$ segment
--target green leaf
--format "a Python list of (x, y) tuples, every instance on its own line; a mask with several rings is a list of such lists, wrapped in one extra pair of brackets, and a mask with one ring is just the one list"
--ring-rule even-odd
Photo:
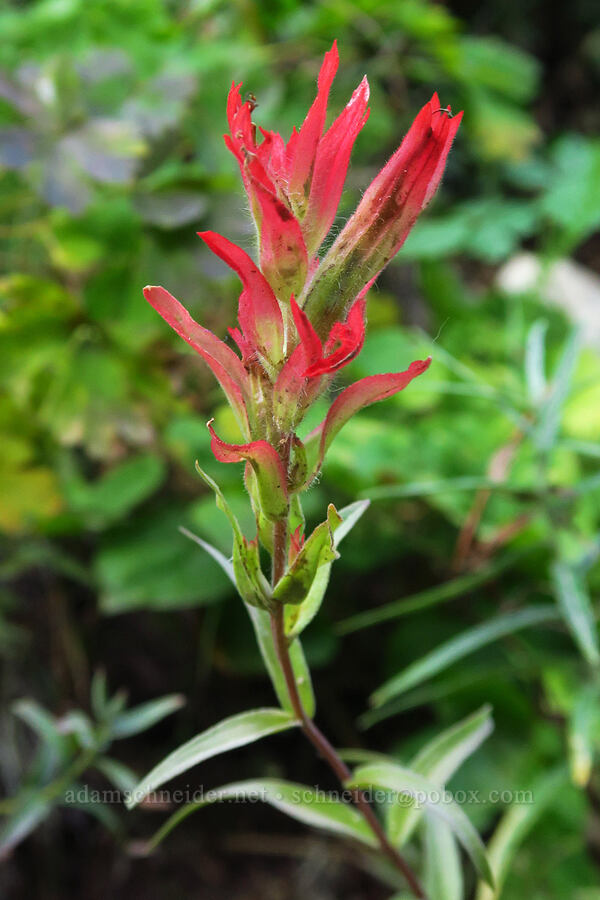
[(550, 181), (548, 189), (541, 201), (542, 211), (556, 223), (564, 229), (569, 242), (568, 250), (600, 225), (600, 141), (587, 138), (577, 134), (567, 134), (560, 138), (554, 146), (552, 154), (556, 168)]
[(180, 525), (179, 529), (180, 533), (196, 543), (203, 549), (216, 561), (233, 585), (237, 587), (235, 577), (232, 560), (228, 558), (219, 550), (211, 544), (207, 542), (184, 527)]
[(546, 452), (552, 449), (557, 439), (560, 425), (563, 405), (572, 387), (572, 380), (581, 347), (581, 333), (575, 328), (566, 343), (553, 376), (551, 388), (540, 408), (538, 421), (531, 436), (539, 450)]
[[(258, 541), (248, 541), (242, 532), (237, 519), (226, 500), (219, 486), (196, 462), (196, 469), (203, 479), (215, 493), (217, 507), (228, 517), (233, 533), (233, 552), (232, 565), (234, 581), (239, 594), (246, 604), (263, 609), (268, 609), (271, 604), (271, 589), (261, 569)], [(217, 557), (218, 552), (213, 549), (207, 550), (223, 568), (223, 563)], [(231, 577), (229, 571), (225, 568), (226, 574)], [(201, 539), (197, 539), (202, 547)]]
[(187, 742), (170, 754), (145, 777), (139, 783), (125, 803), (128, 809), (132, 809), (150, 793), (179, 774), (186, 771), (205, 760), (236, 748), (244, 746), (262, 738), (297, 725), (298, 723), (291, 713), (283, 710), (266, 708), (254, 710), (231, 716)]
[(365, 611), (343, 620), (336, 625), (337, 634), (347, 634), (407, 615), (460, 596), (489, 581), (514, 564), (517, 558), (517, 554), (513, 554), (483, 567), (478, 571), (460, 576), (444, 583), (374, 609)]
[(568, 562), (555, 562), (551, 568), (552, 579), (559, 608), (562, 616), (579, 648), (589, 664), (595, 667), (600, 663), (600, 653), (597, 630), (590, 598), (583, 578)]
[(334, 545), (336, 549), (354, 527), (362, 516), (370, 506), (370, 499), (364, 499), (356, 501), (339, 510), (339, 515), (342, 521), (334, 531)]
[(145, 731), (164, 718), (182, 707), (185, 703), (185, 698), (179, 694), (172, 694), (145, 703), (118, 714), (111, 724), (111, 734), (114, 739), (121, 739)]
[(19, 804), (15, 813), (7, 818), (0, 829), (0, 860), (7, 857), (14, 848), (32, 832), (46, 817), (52, 809), (52, 804), (42, 799), (39, 795), (31, 791), (19, 798)]
[(570, 771), (572, 780), (576, 786), (585, 788), (589, 782), (592, 773), (595, 745), (598, 741), (598, 736), (600, 732), (600, 693), (597, 685), (588, 685), (580, 691), (575, 701), (569, 718), (567, 732)]
[(563, 768), (545, 775), (531, 786), (531, 793), (535, 802), (524, 804), (514, 804), (503, 816), (492, 837), (488, 847), (488, 857), (494, 877), (495, 889), (484, 883), (479, 883), (475, 900), (499, 900), (505, 880), (510, 870), (514, 858), (519, 847), (530, 831), (565, 784), (568, 777)]
[(296, 556), (292, 564), (283, 575), (273, 590), (273, 599), (280, 603), (287, 604), (298, 604), (306, 599), (320, 567), (331, 562), (339, 556), (334, 548), (333, 535), (336, 528), (340, 525), (342, 520), (333, 504), (329, 504), (327, 512), (327, 520), (316, 527)]
[(150, 848), (154, 849), (169, 833), (178, 824), (190, 814), (213, 803), (233, 799), (260, 801), (267, 803), (306, 825), (354, 839), (370, 847), (377, 847), (377, 842), (368, 826), (354, 807), (337, 799), (327, 797), (322, 790), (318, 792), (307, 786), (275, 779), (261, 779), (244, 781), (231, 784), (207, 792), (202, 801), (182, 807), (167, 821), (150, 842)]
[(548, 325), (548, 320), (537, 320), (531, 327), (527, 335), (525, 354), (525, 372), (528, 396), (531, 403), (536, 407), (540, 405), (546, 393), (547, 388), (545, 372), (545, 341)]
[(66, 500), (73, 511), (85, 516), (91, 527), (99, 527), (116, 521), (126, 515), (156, 490), (164, 479), (166, 468), (163, 460), (152, 454), (144, 454), (125, 461), (109, 471), (95, 482), (86, 482), (71, 464), (65, 463), (63, 467), (63, 481)]
[(371, 701), (373, 705), (378, 706), (445, 669), (455, 662), (496, 640), (524, 628), (555, 620), (558, 616), (555, 608), (547, 605), (539, 605), (504, 614), (490, 621), (474, 627), (451, 639), (412, 664), (382, 685), (372, 696)]
[(15, 702), (11, 707), (14, 714), (25, 723), (40, 737), (42, 741), (60, 755), (64, 749), (65, 743), (65, 736), (59, 732), (56, 720), (45, 709), (32, 699), (25, 698)]
[(428, 896), (437, 900), (463, 900), (464, 894), (464, 887), (459, 849), (450, 827), (438, 817), (427, 813), (424, 818), (425, 858), (425, 886)]
[[(441, 789), (467, 758), (472, 755), (493, 730), (490, 706), (485, 706), (476, 712), (437, 735), (417, 754), (410, 764), (411, 769), (427, 778)], [(390, 838), (395, 846), (401, 846), (409, 840), (420, 818), (420, 811), (414, 807), (404, 807), (400, 804), (395, 804), (390, 807), (387, 826)]]
[[(270, 615), (267, 611), (245, 604), (254, 628), (257, 641), (261, 654), (278, 699), (284, 709), (293, 712), (284, 677), (277, 656), (272, 635)], [(310, 674), (299, 639), (295, 638), (290, 644), (289, 651), (291, 662), (303, 707), (309, 716), (314, 716), (316, 704)]]
[(439, 818), (448, 825), (471, 859), (480, 875), (488, 884), (493, 884), (493, 878), (486, 854), (484, 846), (477, 832), (459, 805), (445, 792), (418, 773), (390, 762), (368, 764), (357, 769), (347, 784), (353, 787), (375, 786), (395, 792), (398, 798), (408, 795), (414, 799), (415, 804), (427, 809), (431, 814)]
[(95, 760), (94, 767), (98, 770), (120, 791), (127, 794), (133, 791), (139, 779), (135, 772), (119, 761), (108, 757), (102, 757)]
[[(306, 597), (302, 603), (296, 606), (287, 606), (285, 610), (285, 627), (286, 633), (290, 638), (297, 637), (315, 617), (321, 606), (329, 581), (331, 570), (331, 563), (326, 563), (317, 570), (314, 580)], [(333, 546), (335, 550), (370, 505), (370, 500), (362, 500), (349, 505), (338, 512), (342, 521), (333, 533)]]
[(113, 614), (144, 608), (164, 610), (215, 602), (230, 593), (229, 584), (211, 560), (198, 552), (179, 533), (178, 528), (187, 518), (187, 510), (175, 505), (160, 507), (150, 515), (140, 517), (109, 532), (102, 540), (94, 562), (95, 573), (100, 588), (102, 612)]

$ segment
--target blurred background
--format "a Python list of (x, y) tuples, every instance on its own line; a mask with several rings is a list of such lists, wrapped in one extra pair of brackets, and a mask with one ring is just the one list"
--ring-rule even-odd
[[(433, 367), (404, 393), (357, 416), (334, 441), (321, 482), (306, 496), (309, 519), (320, 519), (329, 499), (341, 506), (368, 496), (374, 502), (343, 546), (324, 607), (303, 638), (316, 686), (319, 722), (340, 746), (369, 746), (408, 761), (432, 734), (490, 702), (496, 731), (450, 782), (452, 789), (535, 790), (540, 802), (524, 812), (501, 800), (464, 807), (487, 841), (511, 814), (506, 900), (599, 900), (600, 832), (598, 645), (594, 602), (600, 582), (600, 138), (600, 24), (593, 0), (553, 6), (537, 1), (335, 0), (331, 2), (224, 0), (5, 0), (0, 9), (0, 691), (0, 779), (3, 785), (0, 883), (10, 898), (199, 898), (384, 900), (394, 888), (346, 845), (308, 832), (270, 808), (224, 805), (191, 816), (150, 858), (140, 848), (169, 811), (65, 799), (69, 786), (126, 788), (176, 746), (228, 714), (273, 701), (246, 613), (212, 559), (177, 531), (181, 524), (228, 552), (228, 525), (194, 471), (194, 459), (221, 482), (234, 508), (249, 521), (239, 466), (218, 466), (211, 456), (205, 422), (213, 414), (223, 437), (236, 440), (235, 428), (211, 375), (143, 300), (141, 286), (162, 283), (219, 336), (234, 322), (239, 283), (194, 237), (198, 229), (215, 229), (250, 249), (251, 229), (235, 161), (223, 146), (226, 95), (233, 78), (257, 97), (256, 121), (287, 136), (311, 104), (321, 57), (337, 36), (341, 59), (329, 112), (338, 113), (365, 72), (371, 84), (371, 118), (357, 141), (337, 228), (433, 91), (465, 115), (440, 193), (369, 297), (369, 341), (338, 383), (377, 372), (396, 371), (431, 352)], [(267, 774), (331, 788), (328, 775), (305, 742), (286, 734), (206, 764), (181, 779), (193, 788)], [(425, 662), (385, 704), (370, 709), (368, 695), (388, 679), (424, 657)], [(427, 656), (462, 635), (466, 639), (453, 654)]]

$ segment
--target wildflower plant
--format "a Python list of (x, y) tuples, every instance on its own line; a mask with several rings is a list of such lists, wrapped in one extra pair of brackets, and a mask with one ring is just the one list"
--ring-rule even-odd
[[(398, 849), (414, 829), (420, 814), (419, 803), (407, 810), (405, 803), (383, 823), (365, 795), (364, 787), (377, 786), (419, 799), (439, 825), (463, 845), (484, 878), (491, 878), (482, 843), (464, 813), (454, 804), (429, 803), (432, 786), (423, 773), (403, 768), (380, 756), (352, 771), (314, 721), (315, 699), (299, 636), (320, 609), (341, 540), (365, 511), (367, 501), (338, 510), (330, 503), (320, 524), (306, 535), (301, 497), (319, 473), (330, 444), (350, 418), (366, 406), (390, 398), (428, 370), (430, 359), (412, 361), (404, 371), (364, 377), (336, 395), (323, 421), (302, 441), (297, 431), (311, 405), (327, 392), (336, 374), (360, 353), (365, 337), (367, 293), (380, 272), (401, 247), (416, 220), (436, 192), (462, 116), (441, 107), (437, 94), (421, 109), (400, 146), (366, 190), (355, 211), (328, 249), (320, 251), (335, 219), (354, 142), (368, 119), (369, 85), (364, 77), (340, 115), (325, 129), (329, 93), (339, 62), (335, 42), (319, 70), (317, 95), (301, 127), (285, 142), (280, 134), (259, 128), (253, 123), (254, 98), (242, 100), (241, 85), (232, 84), (227, 105), (228, 132), (224, 141), (237, 161), (257, 232), (258, 262), (225, 237), (208, 230), (198, 235), (239, 277), (241, 284), (237, 326), (229, 330), (235, 349), (195, 321), (180, 302), (163, 287), (147, 286), (143, 295), (170, 326), (203, 358), (220, 384), (240, 428), (242, 443), (226, 443), (209, 421), (212, 452), (222, 464), (244, 464), (244, 477), (256, 523), (256, 534), (245, 536), (219, 485), (197, 467), (232, 526), (232, 559), (190, 534), (225, 570), (246, 606), (280, 706), (244, 712), (219, 723), (170, 754), (133, 791), (128, 803), (131, 808), (165, 782), (209, 757), (286, 729), (300, 728), (345, 787), (347, 799), (322, 799), (303, 786), (269, 779), (227, 785), (178, 810), (155, 837), (155, 844), (186, 814), (213, 801), (255, 795), (300, 820), (356, 840), (380, 852), (407, 883), (415, 896), (425, 897), (424, 889)], [(487, 709), (447, 737), (448, 746), (474, 749), (490, 729)], [(263, 570), (264, 554), (270, 555), (270, 573)]]

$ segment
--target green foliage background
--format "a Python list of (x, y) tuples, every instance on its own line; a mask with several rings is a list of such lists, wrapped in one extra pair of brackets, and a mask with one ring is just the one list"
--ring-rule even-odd
[[(358, 140), (341, 211), (342, 220), (434, 89), (465, 116), (440, 194), (370, 298), (368, 343), (343, 380), (400, 368), (431, 351), (435, 365), (405, 393), (358, 416), (334, 442), (321, 483), (307, 496), (308, 515), (321, 519), (328, 499), (341, 506), (365, 495), (374, 500), (335, 566), (330, 598), (304, 640), (322, 698), (320, 716), (345, 743), (369, 742), (406, 758), (430, 733), (491, 701), (497, 730), (451, 786), (507, 790), (528, 787), (551, 768), (565, 764), (570, 770), (534, 831), (520, 848), (502, 897), (597, 899), (598, 889), (597, 659), (586, 651), (553, 572), (561, 564), (574, 574), (593, 617), (599, 581), (600, 338), (574, 347), (568, 313), (544, 302), (544, 276), (568, 256), (593, 274), (600, 269), (600, 140), (597, 135), (600, 32), (591, 4), (580, 2), (552, 18), (541, 3), (434, 4), (425, 0), (364, 0), (314, 3), (205, 0), (43, 0), (0, 8), (0, 513), (1, 546), (0, 645), (4, 678), (0, 770), (9, 795), (24, 779), (30, 751), (9, 704), (28, 694), (57, 714), (87, 702), (90, 673), (99, 667), (142, 702), (175, 689), (188, 697), (188, 710), (132, 744), (126, 761), (141, 771), (169, 747), (258, 693), (270, 696), (244, 615), (216, 564), (176, 530), (184, 524), (228, 553), (228, 529), (193, 470), (194, 459), (223, 485), (233, 507), (249, 521), (239, 470), (213, 461), (204, 422), (215, 414), (222, 436), (236, 439), (235, 427), (209, 374), (142, 299), (143, 284), (165, 284), (204, 325), (222, 336), (235, 317), (238, 283), (202, 247), (194, 232), (209, 227), (251, 249), (252, 237), (234, 162), (223, 146), (226, 94), (233, 78), (258, 97), (257, 121), (288, 135), (311, 101), (321, 56), (337, 36), (342, 58), (331, 107), (339, 110), (366, 71), (371, 85), (371, 118)], [(453, 636), (504, 612), (558, 599), (566, 624), (519, 631), (405, 690), (384, 722), (365, 735), (355, 725), (373, 689)], [(503, 570), (426, 608), (390, 615), (387, 625), (339, 622), (473, 572), (490, 562)], [(502, 475), (510, 489), (492, 489), (466, 557), (455, 550), (494, 455), (516, 439), (518, 448)], [(508, 294), (498, 286), (497, 270), (522, 250), (535, 254), (542, 275), (537, 281)], [(30, 896), (84, 896), (63, 883), (64, 869), (41, 865)], [(13, 886), (22, 892), (23, 863), (44, 858), (36, 834), (11, 859)], [(491, 834), (503, 807), (487, 804), (467, 810), (485, 836)], [(277, 764), (280, 774), (292, 758), (314, 780), (307, 753), (287, 742)], [(223, 770), (231, 781), (241, 765), (253, 776), (265, 757), (254, 751)], [(58, 849), (63, 832), (83, 825), (58, 816), (47, 839)], [(93, 825), (84, 826), (85, 865), (96, 866)], [(590, 695), (592, 714), (583, 732), (574, 713)], [(122, 843), (145, 828), (143, 818), (128, 817)], [(572, 735), (584, 741), (584, 776)], [(104, 895), (121, 896), (104, 872)], [(41, 893), (42, 878), (56, 887), (57, 895)], [(373, 726), (379, 715), (370, 712), (358, 721)]]

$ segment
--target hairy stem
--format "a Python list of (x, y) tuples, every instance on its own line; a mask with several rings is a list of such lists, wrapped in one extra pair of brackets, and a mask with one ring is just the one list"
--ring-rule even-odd
[[(339, 780), (344, 784), (351, 778), (351, 771), (340, 757), (333, 746), (305, 711), (299, 694), (290, 658), (287, 638), (285, 634), (283, 607), (281, 606), (271, 614), (271, 624), (275, 646), (294, 713), (300, 722), (302, 730), (319, 754), (328, 764)], [(353, 801), (376, 837), (382, 852), (403, 875), (408, 883), (415, 897), (422, 898), (426, 896), (416, 877), (404, 859), (389, 841), (380, 822), (361, 789), (353, 789), (352, 794)], [(281, 564), (276, 564), (274, 552), (273, 572), (279, 571)], [(283, 547), (283, 558), (285, 564), (285, 541)], [(274, 550), (278, 547), (275, 541)]]

